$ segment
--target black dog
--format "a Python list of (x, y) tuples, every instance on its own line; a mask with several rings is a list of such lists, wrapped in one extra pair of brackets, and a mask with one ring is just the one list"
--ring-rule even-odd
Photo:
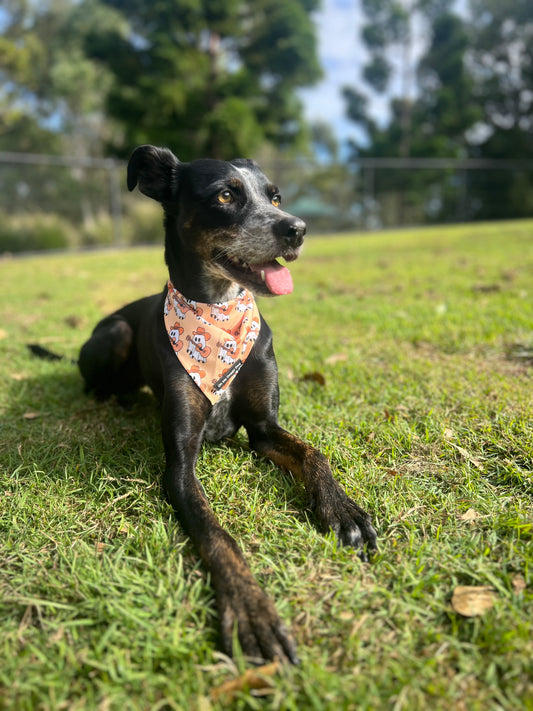
[[(214, 440), (233, 435), (242, 425), (246, 428), (251, 448), (290, 472), (304, 483), (311, 507), (323, 531), (333, 530), (341, 543), (361, 549), (375, 550), (376, 536), (368, 515), (346, 495), (334, 478), (324, 455), (277, 425), (279, 394), (271, 330), (256, 311), (250, 292), (261, 295), (288, 293), (293, 287), (288, 269), (278, 264), (275, 259), (296, 260), (306, 231), (305, 222), (282, 211), (278, 192), (252, 160), (226, 162), (205, 159), (183, 164), (167, 149), (145, 146), (135, 149), (128, 166), (128, 186), (131, 191), (137, 184), (142, 192), (162, 204), (165, 218), (165, 256), (171, 283), (162, 294), (147, 297), (126, 306), (100, 322), (80, 352), (79, 365), (88, 389), (101, 398), (130, 392), (147, 383), (162, 405), (162, 432), (166, 458), (164, 486), (182, 526), (196, 546), (211, 577), (221, 618), (223, 648), (231, 655), (234, 625), (244, 654), (259, 660), (276, 658), (297, 662), (294, 641), (279, 619), (274, 606), (253, 577), (237, 544), (216, 520), (194, 471), (202, 440)], [(209, 336), (204, 318), (209, 310), (223, 329), (230, 309), (248, 318), (248, 341), (238, 346), (235, 326), (222, 341)], [(215, 366), (230, 366), (205, 382), (209, 353), (217, 355)], [(185, 311), (193, 330), (184, 337)], [(184, 364), (177, 356), (186, 356), (190, 359)], [(235, 358), (238, 347), (244, 356)]]

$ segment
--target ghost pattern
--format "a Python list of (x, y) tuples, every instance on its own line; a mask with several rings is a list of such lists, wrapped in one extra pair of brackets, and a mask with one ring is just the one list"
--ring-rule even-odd
[(225, 364), (231, 365), (235, 362), (237, 353), (237, 341), (231, 337), (226, 339), (222, 342), (217, 342), (217, 346), (219, 349), (218, 354), (218, 358)]
[(174, 325), (168, 332), (168, 334), (174, 350), (175, 352), (179, 352), (183, 346), (183, 342), (179, 339), (183, 335), (184, 331), (183, 327), (179, 325), (176, 321)]
[(187, 348), (187, 353), (198, 362), (202, 363), (206, 363), (208, 357), (211, 352), (211, 348), (207, 345), (207, 341), (210, 340), (211, 336), (204, 327), (200, 326), (195, 330), (193, 331), (192, 336), (187, 334), (186, 339), (189, 344)]
[(235, 300), (211, 304), (203, 304), (187, 299), (175, 289), (169, 280), (163, 311), (165, 326), (173, 350), (192, 380), (212, 403), (216, 402), (224, 393), (251, 351), (260, 330), (260, 316), (252, 294), (243, 288)]

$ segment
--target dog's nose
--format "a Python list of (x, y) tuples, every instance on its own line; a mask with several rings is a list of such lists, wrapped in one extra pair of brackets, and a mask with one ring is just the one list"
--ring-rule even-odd
[(291, 217), (283, 220), (278, 224), (278, 235), (284, 239), (291, 248), (295, 249), (301, 246), (306, 232), (306, 224), (302, 219), (295, 217)]

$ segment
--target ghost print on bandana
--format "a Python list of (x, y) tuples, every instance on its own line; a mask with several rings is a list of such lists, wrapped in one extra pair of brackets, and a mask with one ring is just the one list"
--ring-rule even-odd
[(213, 304), (206, 304), (187, 299), (178, 291), (169, 279), (164, 308), (164, 319), (169, 340), (178, 359), (195, 383), (213, 404), (220, 398), (239, 371), (251, 351), (260, 329), (260, 315), (252, 293), (242, 288), (236, 299)]

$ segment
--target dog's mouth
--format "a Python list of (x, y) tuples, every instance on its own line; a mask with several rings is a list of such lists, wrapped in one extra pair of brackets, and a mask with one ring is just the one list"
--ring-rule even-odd
[[(259, 294), (284, 295), (292, 293), (293, 289), (293, 283), (291, 274), (288, 268), (280, 264), (276, 259), (258, 264), (251, 264), (235, 256), (225, 255), (215, 258), (216, 263), (220, 266), (239, 284)], [(293, 261), (299, 254), (295, 252), (283, 257), (287, 261)]]

